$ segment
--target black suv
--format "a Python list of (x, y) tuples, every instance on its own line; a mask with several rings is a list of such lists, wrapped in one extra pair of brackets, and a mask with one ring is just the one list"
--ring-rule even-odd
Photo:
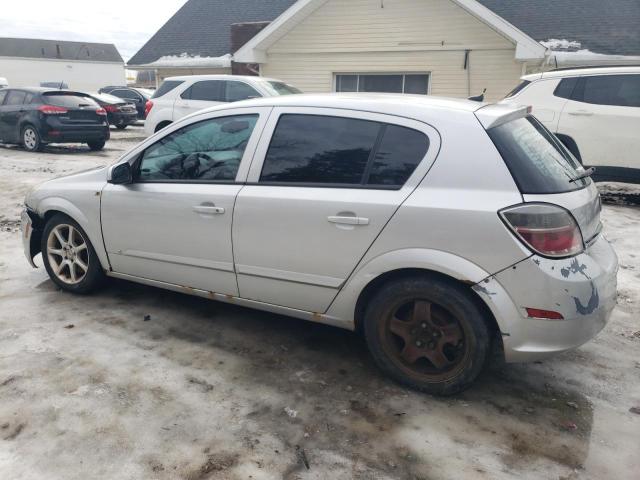
[(7, 143), (22, 144), (27, 151), (38, 151), (47, 143), (87, 143), (91, 150), (101, 150), (110, 136), (106, 111), (86, 94), (67, 90), (55, 90), (44, 88), (8, 88), (0, 90), (0, 141)]

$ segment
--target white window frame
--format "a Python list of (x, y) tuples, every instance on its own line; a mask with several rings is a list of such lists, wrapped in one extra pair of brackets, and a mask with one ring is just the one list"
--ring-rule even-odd
[(407, 75), (426, 75), (428, 80), (427, 85), (427, 90), (426, 95), (431, 95), (432, 79), (432, 73), (423, 71), (419, 72), (411, 71), (407, 72), (403, 71), (395, 72), (397, 71), (386, 71), (382, 72), (333, 72), (332, 91), (337, 93), (337, 77), (350, 75), (353, 76), (357, 76), (357, 83), (356, 88), (359, 93), (360, 76), (370, 76), (393, 75), (402, 75), (402, 94), (405, 94), (405, 84)]

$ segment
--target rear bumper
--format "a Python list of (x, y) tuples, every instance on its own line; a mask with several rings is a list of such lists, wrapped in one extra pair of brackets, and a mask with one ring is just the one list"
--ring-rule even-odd
[(45, 121), (41, 132), (42, 140), (47, 143), (85, 143), (89, 141), (109, 140), (110, 136), (109, 126), (106, 117), (102, 123), (90, 123), (86, 124), (78, 123), (63, 123), (58, 119), (52, 118)]
[[(521, 362), (535, 360), (578, 347), (595, 337), (607, 323), (616, 304), (618, 259), (614, 251), (605, 237), (601, 235), (584, 253), (570, 259), (554, 260), (533, 256), (475, 286), (474, 290), (483, 298), (496, 317), (502, 333), (505, 357), (506, 362)], [(527, 307), (554, 311), (562, 314), (564, 320), (553, 320), (529, 318), (526, 312)]]
[(136, 111), (131, 113), (109, 113), (109, 123), (113, 125), (129, 125), (134, 123), (138, 121), (138, 116)]

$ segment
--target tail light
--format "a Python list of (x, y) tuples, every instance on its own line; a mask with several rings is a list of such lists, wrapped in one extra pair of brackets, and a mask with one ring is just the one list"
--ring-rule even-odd
[(153, 106), (154, 105), (152, 101), (151, 100), (147, 100), (145, 106), (145, 118), (147, 117)]
[(38, 109), (39, 111), (45, 115), (63, 115), (68, 113), (67, 109), (63, 107), (52, 105), (41, 105)]
[(119, 111), (119, 110), (118, 106), (114, 105), (105, 105), (104, 108), (105, 111), (111, 113), (115, 113)]
[(96, 110), (96, 114), (101, 116), (105, 116), (107, 115), (107, 111), (103, 108), (99, 108)]
[(532, 251), (546, 257), (560, 258), (572, 256), (582, 252), (584, 248), (582, 234), (572, 214), (568, 211), (558, 206), (550, 204), (540, 204), (530, 203), (507, 208), (498, 213), (506, 224), (523, 243)]

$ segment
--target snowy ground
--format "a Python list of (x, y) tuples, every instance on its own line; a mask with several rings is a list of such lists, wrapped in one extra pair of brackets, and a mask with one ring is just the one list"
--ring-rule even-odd
[(383, 377), (373, 366), (361, 339), (349, 332), (114, 280), (100, 293), (86, 298), (57, 291), (42, 269), (31, 270), (23, 256), (17, 223), (23, 197), (29, 188), (48, 178), (110, 162), (144, 136), (141, 127), (114, 133), (104, 152), (93, 153), (82, 147), (53, 148), (39, 155), (0, 145), (0, 478), (8, 480), (165, 479), (499, 479), (637, 479), (640, 471), (640, 416), (628, 410), (640, 402), (640, 208), (606, 205), (603, 214), (606, 231), (621, 259), (619, 304), (609, 325), (596, 339), (580, 349), (541, 363), (495, 367), (483, 374), (474, 388), (456, 398), (438, 399), (401, 388)]

